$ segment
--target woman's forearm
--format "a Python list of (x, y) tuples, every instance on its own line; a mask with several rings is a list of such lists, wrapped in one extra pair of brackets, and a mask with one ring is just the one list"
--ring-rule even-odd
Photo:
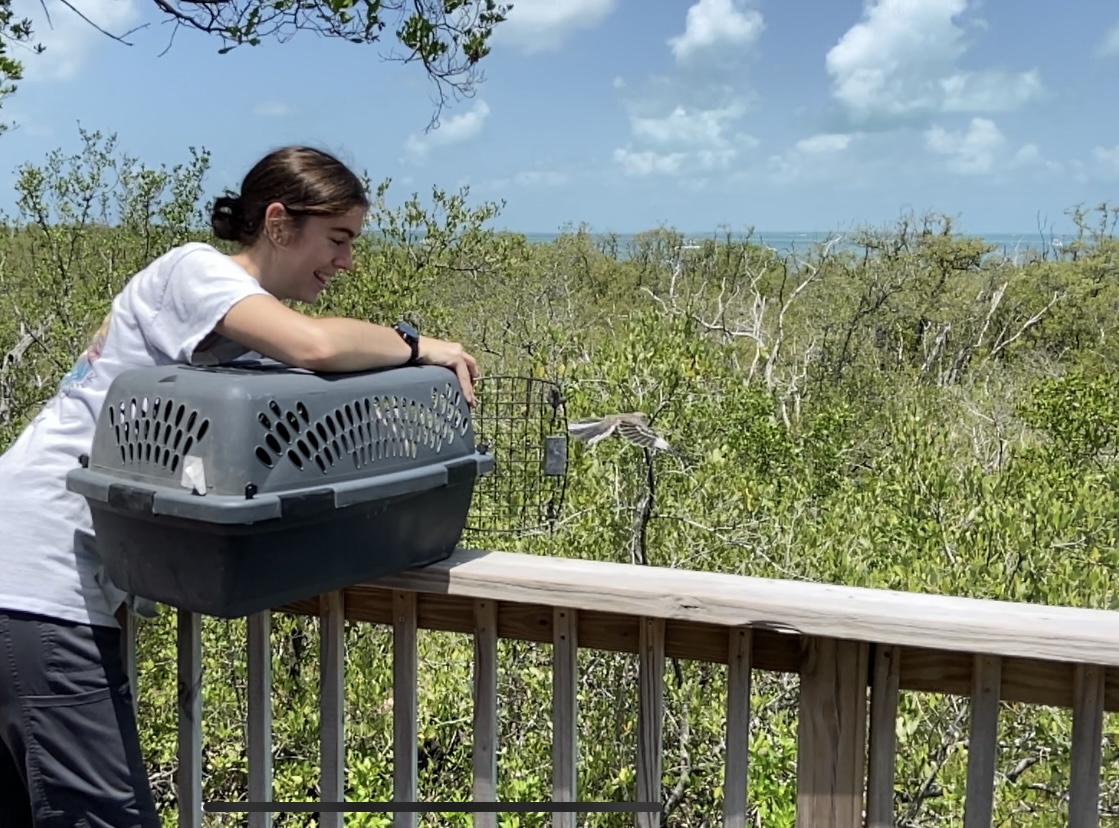
[(305, 359), (306, 367), (316, 371), (345, 372), (403, 365), (410, 360), (411, 348), (396, 331), (389, 327), (356, 319), (340, 317), (330, 317), (310, 320), (320, 332), (322, 339), (317, 348), (312, 349)]
[[(342, 317), (313, 318), (292, 310), (270, 296), (258, 295), (245, 298), (229, 309), (216, 328), (218, 333), (264, 356), (286, 364), (320, 372), (350, 372), (405, 365), (411, 357), (411, 348), (397, 332), (389, 327), (361, 320)], [(456, 373), (468, 404), (474, 404), (473, 380), (479, 375), (476, 361), (459, 343), (423, 337), (419, 341), (419, 362), (443, 366)]]
[(264, 356), (292, 366), (325, 372), (358, 371), (405, 364), (410, 356), (409, 345), (391, 328), (357, 319), (341, 317), (312, 317), (291, 309), (268, 295), (249, 296), (235, 304), (216, 327), (218, 333)]

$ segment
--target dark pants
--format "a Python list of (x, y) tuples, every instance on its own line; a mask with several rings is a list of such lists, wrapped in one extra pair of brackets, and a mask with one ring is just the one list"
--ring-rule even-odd
[(130, 688), (122, 654), (120, 629), (80, 625), (21, 613), (0, 611), (0, 828), (156, 828), (160, 827), (142, 758)]

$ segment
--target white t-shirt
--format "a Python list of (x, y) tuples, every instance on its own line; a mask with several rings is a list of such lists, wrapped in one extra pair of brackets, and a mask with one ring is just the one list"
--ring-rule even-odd
[(244, 347), (212, 333), (214, 326), (240, 299), (267, 292), (240, 265), (208, 244), (189, 243), (168, 251), (134, 276), (112, 302), (111, 311), (53, 397), (0, 458), (0, 609), (24, 611), (81, 623), (118, 626), (113, 614), (129, 597), (109, 582), (94, 544), (89, 509), (84, 497), (66, 490), (65, 477), (91, 449), (97, 419), (109, 385), (118, 374), (134, 368), (178, 363), (209, 364), (232, 361), (250, 352)]

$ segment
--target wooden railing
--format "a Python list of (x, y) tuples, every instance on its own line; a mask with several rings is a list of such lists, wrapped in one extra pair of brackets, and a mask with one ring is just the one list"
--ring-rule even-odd
[[(417, 799), (417, 629), (472, 633), (475, 643), (473, 714), (473, 799), (494, 802), (496, 787), (498, 638), (553, 643), (553, 800), (574, 801), (577, 775), (576, 710), (579, 647), (639, 654), (639, 701), (636, 773), (637, 801), (661, 802), (663, 679), (666, 657), (728, 664), (723, 825), (741, 828), (747, 824), (751, 676), (755, 669), (799, 674), (797, 825), (882, 828), (894, 825), (895, 731), (899, 690), (929, 691), (970, 697), (970, 711), (964, 827), (991, 825), (1000, 700), (1069, 707), (1073, 712), (1068, 822), (1070, 828), (1097, 827), (1103, 713), (1119, 709), (1119, 613), (781, 581), (683, 570), (492, 552), (460, 551), (445, 562), (276, 609), (321, 617), (321, 789), (323, 801), (343, 802), (343, 624), (346, 619), (389, 625), (393, 632), (394, 801)], [(179, 826), (202, 825), (200, 616), (179, 612)], [(272, 801), (269, 611), (248, 618), (248, 794), (250, 799)], [(575, 828), (575, 815), (556, 813), (552, 825)], [(637, 826), (659, 825), (657, 812), (635, 816)], [(394, 826), (415, 826), (416, 814), (396, 813)], [(271, 825), (270, 814), (252, 814), (250, 826)], [(340, 826), (343, 814), (323, 814), (320, 824)], [(496, 825), (494, 814), (476, 814), (474, 825)]]

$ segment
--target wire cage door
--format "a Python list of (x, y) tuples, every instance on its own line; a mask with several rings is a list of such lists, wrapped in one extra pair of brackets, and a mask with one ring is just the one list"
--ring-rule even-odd
[(464, 540), (479, 535), (520, 535), (551, 531), (559, 519), (565, 492), (568, 457), (567, 426), (562, 388), (553, 381), (528, 376), (498, 375), (480, 378), (476, 383), (476, 403), (472, 415), (476, 445), (494, 456), (495, 468), (477, 482), (472, 506), (467, 518)]

